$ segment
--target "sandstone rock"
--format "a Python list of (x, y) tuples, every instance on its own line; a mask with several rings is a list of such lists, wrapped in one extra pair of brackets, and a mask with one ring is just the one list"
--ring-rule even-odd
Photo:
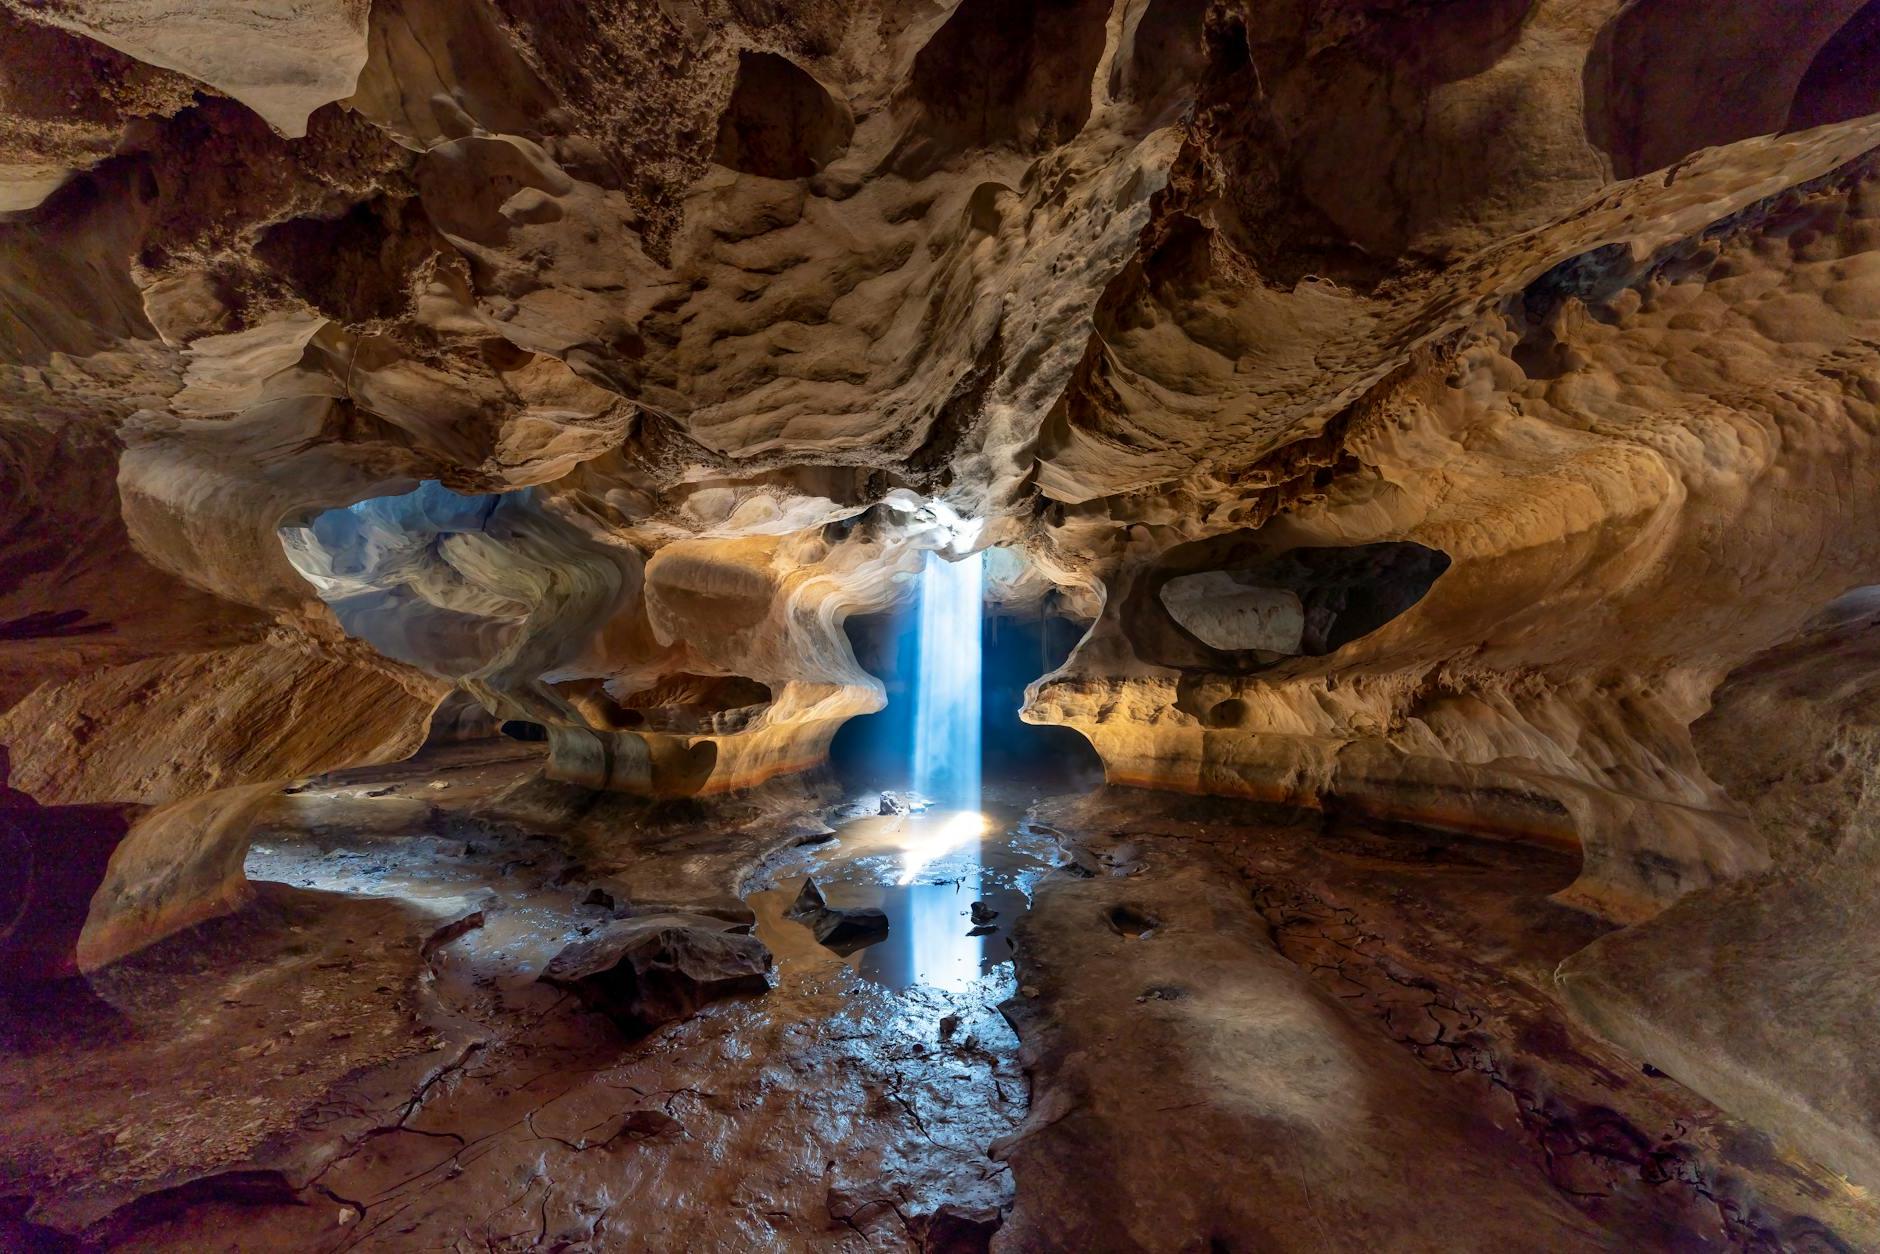
[(1880, 1075), (1866, 1053), (1835, 1045), (1862, 1036), (1870, 1017), (1866, 973), (1879, 957), (1869, 919), (1877, 905), (1879, 816), (1869, 782), (1880, 761), (1880, 597), (1869, 587), (1835, 600), (1800, 633), (1730, 674), (1694, 731), (1705, 764), (1750, 812), (1771, 851), (1773, 868), (1761, 875), (1691, 895), (1647, 924), (1603, 938), (1563, 962), (1556, 977), (1569, 1004), (1590, 1024), (1671, 1072), (1681, 1082), (1806, 1149), (1810, 1156), (1863, 1185), (1880, 1180), (1880, 1122), (1873, 1117)]
[[(725, 798), (824, 765), (837, 729), (889, 699), (850, 645), (854, 620), (907, 607), (914, 575), (960, 516), (987, 552), (994, 609), (1068, 619), (1083, 636), (1065, 663), (1029, 686), (1022, 717), (1085, 736), (1114, 784), (1262, 802), (1339, 823), (1404, 824), (1551, 846), (1581, 868), (1554, 903), (1623, 928), (1565, 970), (1566, 996), (1680, 1076), (1871, 1177), (1873, 1131), (1839, 1099), (1867, 1082), (1841, 1055), (1788, 1081), (1776, 985), (1850, 986), (1864, 915), (1868, 712), (1826, 679), (1778, 692), (1756, 671), (1825, 604), (1880, 572), (1880, 72), (1875, 7), (1858, 0), (1425, 5), (971, 0), (940, 6), (789, 0), (580, 6), (423, 0), (18, 0), (0, 6), (0, 731), (36, 825), (101, 806), (73, 851), (15, 836), (59, 861), (57, 967), (82, 896), (79, 965), (103, 964), (247, 901), (245, 842), (284, 782), (508, 725), (538, 728), (557, 784), (662, 801)], [(1727, 986), (1756, 1031), (1693, 1004)], [(1093, 894), (1125, 865), (1073, 854)], [(1683, 964), (1712, 963), (1719, 978), (1675, 986)]]
[(63, 27), (83, 33), (142, 62), (188, 74), (243, 101), (289, 137), (305, 135), (308, 115), (320, 106), (351, 94), (367, 55), (365, 6), (340, 0), (312, 4), (273, 0), (257, 5), (174, 3), (151, 7), (123, 3), (118, 0), (97, 0), (91, 3), (66, 5), (49, 16)]
[(721, 922), (706, 916), (667, 914), (641, 917), (613, 924), (592, 936), (569, 944), (542, 969), (541, 981), (577, 991), (593, 1006), (630, 1030), (641, 1031), (689, 1017), (714, 999), (767, 992), (772, 961), (768, 948), (753, 937), (728, 933)]

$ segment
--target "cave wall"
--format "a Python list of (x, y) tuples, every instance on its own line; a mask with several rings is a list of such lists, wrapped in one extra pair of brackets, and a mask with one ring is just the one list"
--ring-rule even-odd
[[(662, 797), (726, 792), (821, 763), (837, 728), (883, 702), (842, 624), (905, 603), (922, 550), (950, 543), (934, 500), (1024, 558), (1040, 587), (995, 594), (1020, 610), (1048, 584), (1091, 626), (1066, 662), (1030, 686), (1025, 717), (1081, 732), (1114, 780), (1548, 842), (1582, 855), (1568, 902), (1626, 923), (1786, 872), (1795, 820), (1743, 794), (1706, 731), (1719, 684), (1845, 589), (1880, 578), (1872, 442), (1880, 399), (1880, 127), (1870, 95), (1873, 7), (1848, 0), (1777, 22), (1768, 6), (1497, 0), (1426, 6), (1154, 0), (840, 4), (624, 0), (579, 11), (531, 0), (262, 5), (0, 0), (0, 731), (15, 791), (40, 809), (118, 807), (110, 864), (44, 891), (88, 900), (84, 961), (96, 964), (242, 900), (240, 860), (258, 800), (291, 778), (413, 752), (445, 699), (543, 727), (555, 777)], [(403, 557), (352, 550), (343, 570), (289, 550), (325, 517), (426, 486), (493, 503), (478, 525), (381, 534)], [(1167, 588), (1204, 590), (1215, 624), (1170, 613)], [(1738, 703), (1748, 743), (1779, 711)], [(1230, 613), (1225, 588), (1266, 590)]]
[(1865, 587), (1835, 600), (1790, 637), (1731, 671), (1692, 730), (1700, 761), (1751, 817), (1770, 855), (1766, 871), (1688, 895), (1644, 925), (1607, 936), (1564, 962), (1556, 978), (1568, 1002), (1587, 1023), (1666, 1069), (1679, 1080), (1862, 1184), (1880, 1178), (1880, 1137), (1874, 1078), (1856, 1041), (1865, 1039), (1875, 1018), (1870, 973), (1877, 952), (1870, 924), (1877, 904), (1875, 773), (1880, 764), (1880, 597)]

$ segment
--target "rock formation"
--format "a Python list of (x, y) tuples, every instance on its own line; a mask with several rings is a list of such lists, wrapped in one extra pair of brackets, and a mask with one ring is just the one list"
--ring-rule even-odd
[(596, 936), (570, 945), (549, 961), (540, 978), (549, 983), (575, 989), (602, 1012), (633, 1029), (642, 1030), (691, 1016), (706, 1002), (723, 997), (767, 992), (771, 957), (760, 941), (748, 936), (732, 934), (721, 921), (704, 916), (666, 914), (647, 916), (616, 924)]
[(799, 921), (811, 929), (819, 943), (837, 953), (844, 955), (880, 941), (887, 935), (890, 925), (888, 917), (880, 908), (868, 906), (829, 906), (813, 878), (806, 878), (786, 917)]
[(572, 6), (537, 0), (0, 0), (0, 763), (0, 851), (22, 873), (0, 898), (0, 972), (17, 979), (98, 970), (252, 899), (243, 863), (255, 828), (291, 782), (505, 726), (544, 738), (546, 784), (666, 801), (731, 795), (822, 765), (838, 728), (886, 702), (845, 626), (907, 604), (926, 553), (987, 549), (991, 612), (1075, 619), (1082, 642), (1029, 690), (1024, 719), (1082, 733), (1114, 783), (1547, 846), (1579, 868), (1553, 899), (1611, 929), (1560, 967), (1560, 993), (1586, 1026), (1863, 1187), (1880, 1187), (1880, 1139), (1861, 1042), (1872, 1025), (1870, 603), (1836, 600), (1880, 575), (1880, 0), (1447, 0), (615, 0)]

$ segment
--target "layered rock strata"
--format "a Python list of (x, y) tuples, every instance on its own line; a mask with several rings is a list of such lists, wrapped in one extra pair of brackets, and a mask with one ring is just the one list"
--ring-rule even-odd
[(1781, 1032), (1734, 1035), (1654, 955), (1708, 955), (1744, 1005), (1800, 970), (1834, 994), (1762, 1016), (1837, 1041), (1863, 1022), (1817, 954), (1860, 930), (1862, 727), (1858, 696), (1796, 677), (1865, 656), (1827, 629), (1796, 634), (1821, 605), (1880, 578), (1880, 43), (1875, 3), (1515, 0), (1476, 3), (624, 0), (580, 9), (530, 0), (261, 3), (0, 0), (0, 728), (22, 814), (101, 806), (123, 819), (103, 869), (34, 880), (32, 911), (83, 924), (21, 969), (97, 968), (248, 900), (242, 857), (269, 796), (307, 774), (406, 757), (443, 722), (540, 734), (559, 783), (668, 799), (728, 794), (820, 764), (842, 722), (883, 704), (844, 624), (904, 604), (926, 555), (988, 549), (992, 601), (1089, 623), (1070, 661), (1032, 686), (1025, 717), (1082, 732), (1115, 782), (1540, 843), (1576, 861), (1558, 903), (1639, 930), (1606, 937), (1562, 977), (1589, 1024), (1678, 1062), (1693, 1085), (1864, 1180), (1877, 1169), (1868, 1131), (1834, 1094), (1865, 1092), (1857, 1059), (1780, 1077)]

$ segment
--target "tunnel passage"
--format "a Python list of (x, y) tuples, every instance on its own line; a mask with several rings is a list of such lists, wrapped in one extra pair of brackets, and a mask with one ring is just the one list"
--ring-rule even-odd
[(1183, 653), (1186, 641), (1218, 654), (1241, 655), (1254, 663), (1271, 664), (1289, 657), (1327, 655), (1383, 626), (1416, 605), (1451, 563), (1446, 554), (1412, 542), (1383, 542), (1358, 546), (1298, 548), (1271, 558), (1172, 575), (1160, 581), (1156, 596), (1178, 641), (1150, 629), (1144, 638), (1159, 660)]
[(1819, 49), (1797, 89), (1784, 130), (1796, 131), (1860, 117), (1880, 110), (1880, 0), (1870, 0)]
[(527, 615), (527, 607), (478, 585), (464, 568), (474, 563), (470, 538), (502, 530), (517, 507), (502, 496), (459, 494), (435, 481), (425, 481), (408, 493), (373, 498), (316, 513), (306, 525), (281, 527), (281, 540), (288, 560), (331, 608), (345, 631), (389, 657), (446, 674), (467, 674), (500, 649)]
[(1173, 97), (1189, 96), (1189, 85), (1199, 78), (1205, 65), (1203, 27), (1207, 6), (1204, 0), (1152, 0), (1138, 12), (1126, 55), (1119, 55), (1112, 66), (1107, 90), (1110, 98), (1146, 104)]
[(958, 155), (978, 149), (1009, 147), (1033, 153), (1067, 142), (1083, 129), (1091, 112), (1091, 84), (1104, 50), (1108, 5), (1086, 0), (963, 0), (916, 57), (904, 100), (917, 124), (909, 126), (910, 139), (902, 153), (904, 171), (935, 167)]
[(283, 525), (278, 532), (287, 559), (332, 610), (343, 630), (388, 657), (449, 680), (476, 679), (487, 703), (495, 693), (510, 703), (503, 715), (556, 723), (564, 711), (540, 681), (574, 659), (615, 612), (636, 573), (637, 553), (596, 544), (585, 532), (540, 507), (533, 489), (487, 495), (460, 494), (433, 480), (408, 491), (315, 512), (304, 523)]

